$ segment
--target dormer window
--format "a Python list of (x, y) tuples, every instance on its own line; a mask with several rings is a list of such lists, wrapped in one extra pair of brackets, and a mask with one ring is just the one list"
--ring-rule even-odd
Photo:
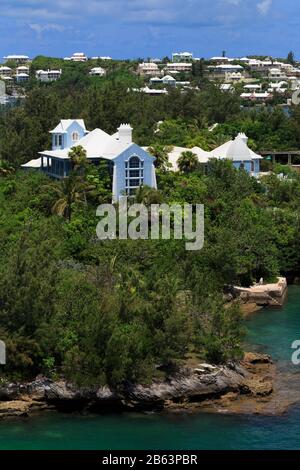
[(78, 132), (73, 132), (72, 135), (72, 140), (73, 142), (77, 142), (79, 140), (79, 136)]

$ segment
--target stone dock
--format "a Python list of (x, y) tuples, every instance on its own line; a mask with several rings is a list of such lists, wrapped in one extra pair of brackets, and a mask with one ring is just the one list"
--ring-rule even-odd
[(250, 304), (257, 305), (257, 307), (274, 306), (282, 306), (286, 298), (288, 288), (287, 285), (287, 279), (284, 277), (278, 277), (276, 283), (263, 284), (259, 283), (252, 286), (248, 288), (235, 286), (233, 289), (234, 295), (238, 298), (245, 304)]

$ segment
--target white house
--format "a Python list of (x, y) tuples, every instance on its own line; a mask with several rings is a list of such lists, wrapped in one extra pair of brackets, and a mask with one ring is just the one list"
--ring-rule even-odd
[(94, 67), (94, 69), (93, 67), (89, 73), (90, 76), (98, 76), (102, 77), (106, 75), (106, 70), (104, 68), (100, 67)]
[(149, 62), (145, 63), (145, 62), (138, 65), (138, 73), (139, 75), (150, 76), (155, 76), (160, 74), (160, 72), (159, 68), (157, 64), (152, 62)]
[(240, 132), (235, 139), (231, 140), (209, 152), (204, 150), (199, 147), (188, 148), (180, 147), (172, 147), (172, 148), (168, 155), (168, 159), (171, 166), (170, 170), (177, 171), (178, 169), (178, 160), (182, 153), (188, 151), (194, 153), (197, 157), (200, 164), (205, 165), (212, 159), (225, 160), (231, 160), (235, 168), (243, 169), (254, 176), (258, 175), (260, 171), (260, 161), (262, 157), (251, 150), (248, 146), (248, 139), (246, 135)]
[(192, 63), (188, 62), (176, 62), (172, 63), (168, 63), (166, 66), (166, 70), (168, 73), (179, 72), (191, 72), (192, 70)]
[(24, 65), (22, 66), (18, 66), (16, 69), (16, 73), (19, 74), (24, 73), (29, 74), (29, 67)]
[(112, 179), (112, 186), (113, 200), (116, 201), (124, 194), (132, 195), (140, 185), (147, 185), (154, 188), (157, 188), (154, 162), (155, 158), (139, 146), (132, 141), (132, 127), (128, 124), (121, 124), (117, 131), (114, 135), (110, 135), (102, 130), (97, 128), (90, 132), (86, 129), (84, 121), (81, 119), (76, 120), (69, 119), (63, 120), (50, 132), (52, 136), (52, 149), (39, 152), (40, 158), (29, 162), (21, 166), (24, 168), (39, 168), (48, 175), (57, 179), (61, 179), (69, 175), (72, 170), (71, 161), (69, 155), (70, 149), (77, 146), (82, 146), (85, 150), (89, 161), (98, 166), (101, 160), (107, 160)]
[(163, 89), (158, 89), (150, 88), (147, 86), (146, 86), (142, 88), (129, 88), (128, 91), (139, 92), (154, 96), (156, 96), (168, 94), (168, 92), (165, 88)]
[(248, 172), (254, 175), (258, 174), (260, 170), (260, 160), (263, 158), (257, 154), (248, 147), (248, 137), (243, 133), (239, 133), (235, 139), (231, 140), (220, 146), (210, 152), (210, 158), (225, 159), (231, 160), (236, 168), (243, 168)]
[(13, 73), (13, 72), (12, 68), (11, 68), (7, 66), (1, 66), (0, 69), (0, 76), (5, 77), (11, 77)]
[(150, 83), (153, 85), (158, 84), (162, 84), (167, 86), (171, 86), (175, 87), (176, 85), (176, 79), (173, 77), (169, 75), (167, 75), (161, 78), (157, 77), (154, 77), (150, 79)]
[(70, 57), (66, 57), (63, 59), (67, 61), (80, 62), (84, 62), (88, 60), (87, 56), (82, 52), (76, 52)]
[(21, 64), (29, 62), (30, 60), (29, 56), (25, 55), (17, 55), (13, 54), (15, 55), (9, 55), (4, 57), (4, 60), (7, 61), (13, 61), (19, 64)]
[(30, 77), (28, 73), (22, 73), (22, 72), (15, 75), (15, 79), (17, 83), (21, 83), (28, 82)]
[(44, 82), (50, 82), (58, 80), (60, 77), (61, 79), (62, 71), (63, 70), (50, 70), (48, 69), (47, 71), (43, 70), (38, 70), (36, 73), (36, 78), (41, 81)]
[(193, 53), (187, 52), (176, 52), (172, 54), (172, 62), (192, 62), (193, 60)]

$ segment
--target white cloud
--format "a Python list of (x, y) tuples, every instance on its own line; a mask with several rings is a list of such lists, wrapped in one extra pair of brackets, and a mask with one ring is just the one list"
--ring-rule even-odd
[(271, 8), (272, 4), (272, 0), (263, 0), (257, 4), (257, 8), (260, 14), (262, 15), (266, 15), (269, 11)]

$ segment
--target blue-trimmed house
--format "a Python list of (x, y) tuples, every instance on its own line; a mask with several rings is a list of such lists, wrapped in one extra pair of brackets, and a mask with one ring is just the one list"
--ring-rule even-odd
[(121, 124), (117, 131), (114, 135), (110, 135), (100, 129), (96, 129), (90, 132), (86, 129), (84, 121), (81, 118), (76, 120), (63, 120), (50, 132), (52, 136), (52, 149), (39, 152), (40, 158), (31, 161), (23, 165), (23, 168), (40, 168), (43, 172), (52, 177), (57, 179), (61, 179), (68, 176), (72, 170), (71, 161), (69, 155), (71, 148), (78, 146), (82, 146), (85, 150), (89, 161), (97, 165), (102, 160), (109, 161), (112, 175), (112, 187), (113, 201), (117, 201), (123, 194), (132, 195), (140, 185), (147, 185), (156, 189), (157, 188), (154, 162), (155, 158), (151, 156), (148, 152), (136, 144), (132, 140), (132, 127), (128, 124)]

